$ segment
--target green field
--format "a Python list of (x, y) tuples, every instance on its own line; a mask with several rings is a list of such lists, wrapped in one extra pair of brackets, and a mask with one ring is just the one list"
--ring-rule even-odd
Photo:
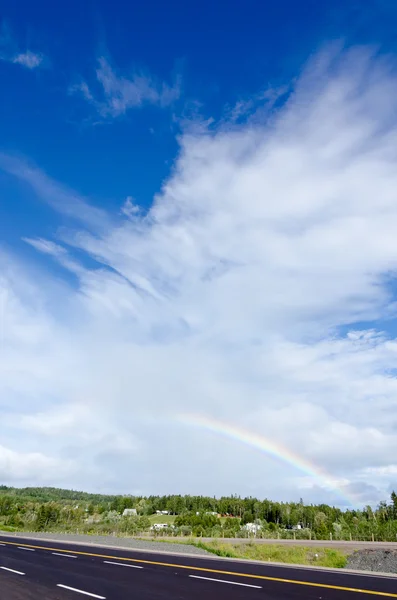
[(166, 523), (170, 525), (174, 523), (176, 517), (173, 515), (160, 515), (154, 514), (156, 515), (150, 515), (149, 518), (151, 524), (162, 524)]

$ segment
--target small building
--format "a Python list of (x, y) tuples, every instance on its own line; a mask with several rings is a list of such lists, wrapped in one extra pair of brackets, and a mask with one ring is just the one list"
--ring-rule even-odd
[(124, 509), (122, 516), (125, 517), (136, 516), (137, 514), (137, 510), (134, 508), (128, 508)]
[(156, 514), (161, 515), (169, 515), (170, 513), (170, 511), (165, 510), (159, 511), (161, 510), (156, 510)]
[(165, 523), (155, 523), (149, 528), (152, 530), (158, 530), (165, 529), (169, 527), (169, 524)]
[(256, 533), (262, 529), (262, 527), (260, 524), (252, 523), (248, 523), (242, 527), (244, 529), (250, 533)]

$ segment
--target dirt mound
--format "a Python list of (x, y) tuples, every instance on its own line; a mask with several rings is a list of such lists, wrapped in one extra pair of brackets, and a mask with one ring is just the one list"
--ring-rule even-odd
[(381, 550), (364, 549), (355, 552), (348, 557), (346, 568), (356, 570), (362, 570), (387, 573), (393, 573), (397, 574), (397, 550)]

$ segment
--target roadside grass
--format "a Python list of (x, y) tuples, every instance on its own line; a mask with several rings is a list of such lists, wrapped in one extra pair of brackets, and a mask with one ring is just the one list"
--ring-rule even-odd
[(12, 526), (4, 525), (0, 525), (0, 531), (3, 532), (16, 532), (20, 531), (20, 529), (16, 527)]
[(234, 544), (217, 540), (206, 542), (199, 541), (197, 538), (191, 537), (184, 539), (173, 539), (168, 537), (164, 538), (159, 537), (155, 540), (142, 537), (137, 539), (183, 545), (192, 545), (221, 557), (230, 558), (238, 558), (268, 562), (275, 562), (311, 566), (317, 566), (335, 568), (346, 568), (348, 555), (352, 552), (323, 547), (309, 547), (297, 545), (291, 546), (271, 544), (256, 544), (251, 542)]
[(319, 547), (313, 548), (302, 546), (289, 546), (270, 544), (241, 543), (237, 544), (227, 543), (216, 540), (209, 542), (193, 541), (189, 540), (189, 543), (222, 557), (247, 559), (270, 562), (276, 562), (290, 564), (295, 564), (339, 568), (345, 567), (347, 563), (347, 555), (341, 551), (336, 549)]

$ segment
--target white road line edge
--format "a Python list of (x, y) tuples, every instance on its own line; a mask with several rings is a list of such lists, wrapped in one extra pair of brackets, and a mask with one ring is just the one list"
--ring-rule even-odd
[(141, 566), (128, 564), (124, 563), (108, 561), (105, 560), (104, 563), (114, 565), (126, 567), (132, 568), (143, 569), (143, 567)]
[(52, 551), (52, 555), (60, 556), (63, 557), (67, 557), (75, 559), (78, 557), (73, 555), (68, 554), (53, 552)]
[(15, 570), (2, 566), (1, 565), (0, 569), (2, 569), (6, 571), (7, 571), (20, 575), (25, 575), (25, 573)]
[(71, 591), (72, 591), (85, 595), (102, 600), (106, 600), (106, 598), (95, 594), (91, 593), (78, 589), (74, 588), (61, 584), (57, 584), (57, 588), (58, 587)]
[(260, 586), (231, 581), (212, 578), (200, 576), (193, 575), (189, 575), (190, 578), (200, 579), (205, 580), (223, 583), (228, 584), (236, 585), (253, 588), (260, 589), (262, 589), (262, 586)]
[(16, 548), (28, 551), (32, 551), (34, 552), (35, 550), (31, 548), (23, 547), (19, 547), (19, 546)]

